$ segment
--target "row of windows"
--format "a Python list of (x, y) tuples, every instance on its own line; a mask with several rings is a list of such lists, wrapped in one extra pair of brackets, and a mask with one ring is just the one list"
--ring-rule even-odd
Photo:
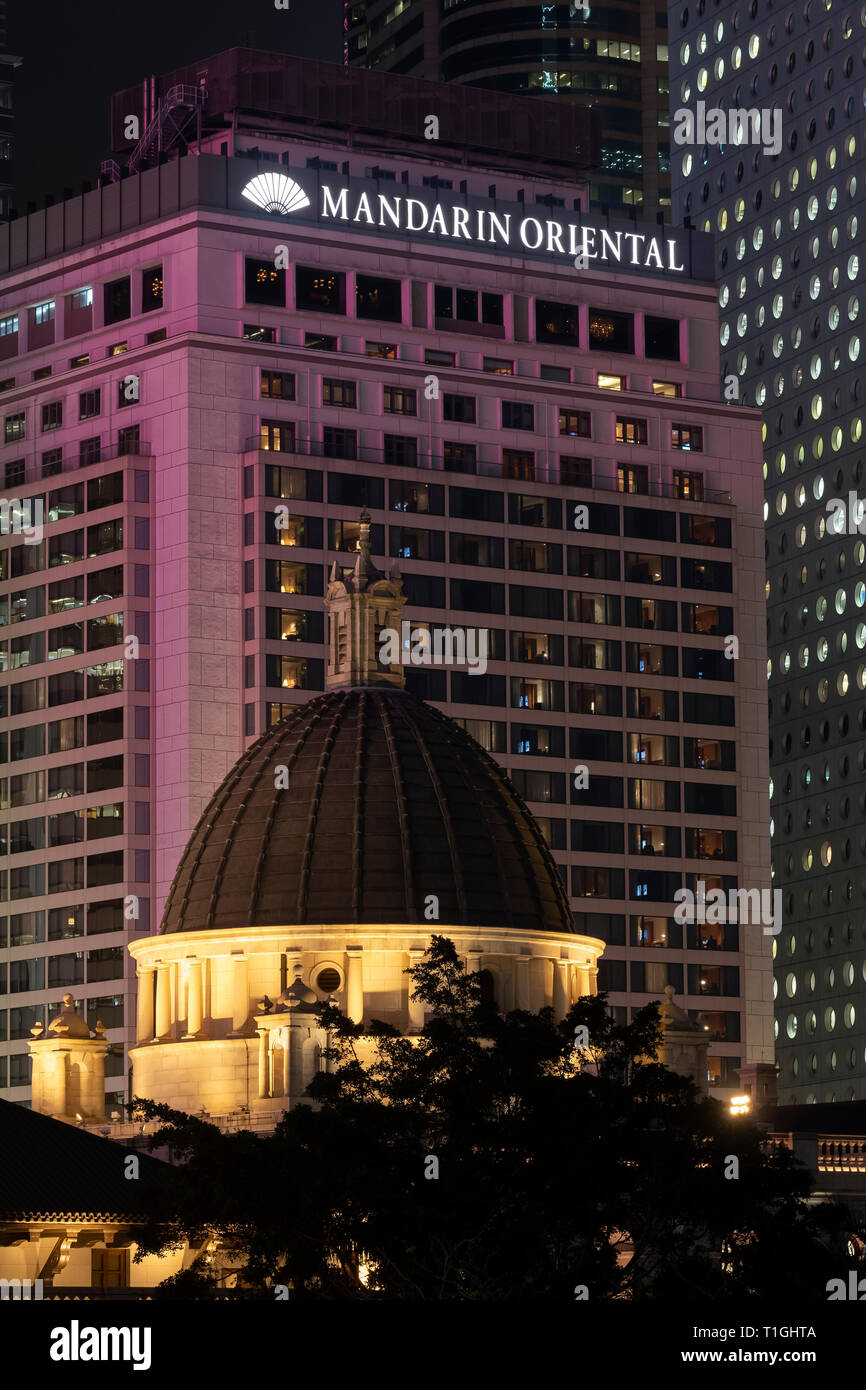
[(123, 613), (115, 613), (88, 620), (86, 624), (81, 621), (61, 627), (57, 627), (0, 643), (0, 671), (13, 671), (36, 666), (44, 662), (119, 645), (123, 640)]
[[(79, 761), (65, 765), (0, 778), (0, 811), (38, 804), (45, 801), (68, 800), (102, 789), (119, 785), (114, 779), (118, 771), (116, 760), (95, 759), (90, 762)], [(87, 735), (87, 746), (91, 748), (123, 738), (123, 708), (118, 708), (52, 722), (47, 726), (48, 736), (42, 745), (50, 753), (66, 752), (85, 746), (85, 728)], [(148, 803), (135, 802), (133, 833), (146, 835), (149, 815)], [(147, 732), (147, 722), (135, 718), (136, 737)], [(136, 713), (149, 714), (147, 707), (136, 707)]]
[(4, 854), (14, 855), (24, 853), (123, 834), (124, 830), (124, 808), (122, 803), (108, 803), (103, 805), (59, 813), (45, 817), (33, 817), (0, 825), (0, 847)]
[[(65, 338), (77, 337), (93, 327), (94, 292), (92, 287), (84, 287), (65, 296)], [(103, 322), (107, 326), (130, 319), (132, 312), (132, 277), (128, 275), (106, 283), (102, 288), (103, 302)], [(29, 349), (53, 343), (56, 302), (52, 299), (30, 308), (26, 312), (29, 318)], [(159, 265), (140, 271), (141, 312), (146, 313), (163, 307), (163, 267)], [(19, 332), (19, 313), (13, 313), (0, 317), (0, 338), (13, 339)], [(1, 355), (7, 357), (16, 355), (18, 343), (5, 346)]]
[[(383, 413), (413, 417), (418, 416), (418, 391), (414, 388), (388, 385), (381, 387)], [(444, 392), (442, 399), (442, 421), (476, 425), (478, 402), (475, 396)], [(537, 427), (534, 403), (501, 400), (499, 425), (504, 429), (535, 431)], [(296, 397), (296, 377), (290, 373), (262, 370), (260, 374), (260, 391), (263, 399), (294, 401)], [(357, 382), (351, 380), (324, 378), (322, 382), (322, 404), (356, 410), (358, 402)], [(615, 416), (615, 438), (617, 442), (646, 445), (649, 441), (649, 420), (644, 417)], [(558, 413), (558, 434), (591, 439), (591, 411), (560, 409)], [(703, 452), (703, 427), (673, 422), (669, 427), (670, 448)], [(291, 422), (275, 421), (269, 423), (273, 429), (285, 428)]]
[[(38, 476), (44, 478), (51, 477), (72, 469), (88, 467), (103, 461), (103, 443), (100, 435), (80, 440), (74, 445), (72, 454), (58, 447), (42, 452), (37, 476), (35, 463), (25, 459), (19, 459), (2, 464), (2, 475), (7, 490), (20, 487)], [(110, 457), (141, 453), (140, 425), (133, 425), (119, 431), (116, 448), (105, 456)], [(136, 500), (147, 500), (147, 484), (145, 480), (141, 489), (142, 496), (136, 495)]]
[[(123, 409), (138, 402), (140, 398), (140, 380), (137, 375), (131, 374), (118, 380), (116, 384), (115, 406)], [(93, 388), (79, 393), (77, 418), (79, 422), (98, 417), (102, 410), (102, 388)], [(41, 405), (41, 429), (42, 433), (63, 427), (64, 401), (56, 400)], [(8, 444), (26, 437), (26, 412), (20, 411), (4, 416), (4, 442)]]
[[(452, 367), (504, 376), (515, 376), (515, 362), (513, 358), (492, 357), (486, 354), (427, 348), (424, 352), (424, 363), (431, 366)], [(354, 341), (319, 332), (304, 331), (303, 346), (308, 349), (338, 353), (342, 341), (346, 352), (355, 353), (357, 349)], [(290, 340), (272, 325), (242, 324), (242, 339), (250, 341), (273, 344), (286, 343)], [(366, 357), (393, 360), (404, 357), (399, 344), (393, 341), (364, 340), (364, 353)], [(539, 379), (565, 383), (572, 382), (572, 368), (540, 362), (538, 366)], [(629, 376), (598, 370), (595, 384), (601, 389), (628, 390)], [(653, 394), (672, 397), (683, 395), (682, 382), (654, 381), (652, 385)], [(0, 390), (4, 389), (4, 383), (0, 380)]]
[[(54, 676), (41, 677), (4, 686), (0, 708), (0, 717), (16, 716), (86, 699), (94, 699), (122, 692), (124, 688), (124, 661), (120, 659), (84, 668), (65, 671)], [(134, 663), (136, 690), (149, 689), (149, 662), (139, 660)]]
[(87, 964), (86, 983), (96, 983), (122, 978), (124, 966), (124, 947), (105, 947), (86, 952), (78, 952), (42, 957), (34, 957), (0, 964), (0, 995), (7, 994), (28, 993), (43, 989), (85, 984), (85, 955)]
[[(96, 570), (87, 574), (57, 580), (47, 586), (48, 613), (61, 613), (84, 605), (117, 600), (124, 595), (123, 566), (118, 564), (108, 569)], [(46, 617), (46, 586), (44, 584), (0, 596), (0, 627)], [(149, 567), (135, 565), (134, 570), (134, 591), (137, 596), (147, 597), (149, 592)]]
[[(581, 342), (578, 305), (546, 300), (535, 300), (535, 339), (540, 342), (635, 354), (635, 314), (590, 307), (587, 341)], [(487, 336), (505, 336), (503, 295), (437, 283), (433, 291), (434, 328), (452, 331), (485, 329)], [(295, 308), (300, 311), (346, 315), (347, 275), (341, 271), (297, 265), (294, 278)], [(404, 323), (403, 281), (377, 276), (355, 274), (355, 316), (360, 319)], [(270, 261), (246, 257), (245, 262), (245, 303), (284, 309), (286, 305), (287, 273)], [(645, 358), (680, 361), (680, 320), (645, 314), (643, 321)]]
[[(133, 919), (126, 916), (125, 899), (119, 897), (85, 904), (75, 903), (52, 908), (0, 917), (0, 949), (44, 942), (51, 942), (87, 936), (102, 935), (127, 929), (133, 921), (137, 930), (142, 930), (142, 922), (148, 918), (149, 899), (136, 899), (138, 916)], [(0, 1031), (0, 1040), (5, 1041), (5, 1037)], [(109, 1027), (108, 1019), (102, 1021)]]
[[(558, 529), (564, 524), (561, 499), (522, 493), (451, 486), (447, 488), (448, 515), (458, 519), (504, 523), (506, 516), (505, 499), (508, 495), (507, 520), (513, 525)], [(674, 515), (670, 510), (625, 507), (592, 501), (587, 504), (587, 526), (578, 528), (608, 536), (625, 535), (673, 542), (677, 539)], [(265, 496), (282, 500), (321, 502), (324, 498), (323, 474), (319, 471), (267, 463), (263, 469)], [(415, 515), (445, 516), (446, 490), (444, 484), (388, 479), (388, 510)], [(327, 499), (330, 504), (361, 509), (384, 510), (386, 479), (333, 472), (327, 478)], [(680, 541), (730, 548), (731, 527), (728, 518), (686, 513), (680, 528)], [(703, 500), (702, 474), (674, 471), (673, 494), (684, 500)], [(255, 496), (256, 471), (250, 464), (244, 470), (244, 498)], [(586, 459), (560, 460), (587, 469), (588, 486), (592, 483), (592, 460)], [(576, 519), (566, 506), (565, 525), (570, 531)], [(619, 578), (618, 568), (615, 575), (598, 576)]]
[[(618, 463), (614, 479), (610, 460), (591, 459), (561, 455), (553, 462), (531, 450), (481, 445), (455, 440), (441, 440), (441, 453), (427, 452), (433, 441), (406, 434), (382, 434), (382, 447), (360, 444), (357, 429), (323, 425), (321, 440), (299, 436), (294, 421), (262, 420), (258, 435), (247, 445), (268, 452), (291, 453), (378, 463), (394, 468), (429, 468), (466, 474), (496, 474), (519, 481), (556, 481), (563, 485), (647, 495), (669, 496), (695, 500), (703, 500), (703, 474), (675, 468), (671, 484), (650, 476), (649, 465)], [(677, 426), (671, 435), (671, 449), (702, 448), (703, 433)], [(544, 471), (557, 475), (547, 479), (541, 476)], [(496, 459), (489, 457), (495, 447)]]
[[(7, 1009), (0, 1009), (0, 1042), (30, 1040), (32, 1028), (40, 1023), (45, 1027), (45, 1011), (46, 1007), (53, 1013), (56, 1005), (33, 1004)], [(124, 1027), (124, 1000), (122, 995), (92, 996), (81, 1002), (89, 1027), (93, 1028), (98, 1019), (107, 1028)], [(5, 922), (0, 928), (0, 941), (3, 936)], [(98, 962), (94, 960), (93, 965), (98, 967)], [(66, 909), (57, 909), (62, 913)]]
[[(323, 566), (292, 561), (266, 559), (264, 563), (262, 588), (271, 593), (321, 595), (323, 591)], [(451, 607), (459, 610), (502, 614), (506, 612), (505, 584), (493, 581), (451, 578)], [(564, 620), (564, 594), (562, 589), (509, 585), (508, 611), (511, 615)], [(655, 556), (630, 552), (625, 555), (624, 582), (637, 585), (658, 585), (670, 588), (677, 587), (677, 562), (674, 556)], [(682, 559), (680, 563), (681, 588), (731, 592), (732, 587), (732, 567), (725, 563)], [(639, 599), (626, 596), (626, 625), (674, 631), (677, 624), (676, 603), (671, 599), (648, 604)], [(409, 605), (445, 608), (445, 577), (407, 573), (402, 577)], [(244, 592), (251, 593), (257, 588), (255, 561), (249, 560), (244, 563)], [(704, 616), (710, 622), (714, 614), (709, 611)], [(549, 572), (561, 573), (561, 566)], [(571, 621), (587, 621), (582, 616)]]
[[(55, 535), (36, 544), (14, 547), (4, 554), (4, 560), (8, 554), (8, 575), (5, 566), (0, 566), (0, 580), (14, 579), (38, 573), (42, 570), (101, 556), (123, 549), (123, 519), (117, 519)], [(149, 542), (149, 518), (136, 517), (134, 521), (135, 539), (141, 543), (135, 548), (146, 549)]]
[[(0, 871), (0, 901), (15, 901), (42, 897), (46, 894), (71, 892), (123, 882), (125, 878), (124, 869), (124, 850), (118, 850), (82, 857), (29, 865)], [(135, 850), (131, 852), (130, 877), (137, 883), (149, 882), (150, 853), (146, 850)]]

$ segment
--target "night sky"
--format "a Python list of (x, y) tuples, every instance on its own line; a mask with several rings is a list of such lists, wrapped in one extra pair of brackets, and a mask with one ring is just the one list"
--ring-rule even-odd
[(110, 94), (145, 78), (235, 46), (245, 45), (341, 62), (343, 0), (290, 0), (290, 11), (276, 11), (272, 0), (104, 0), (37, 0), (7, 0), (9, 50), (25, 60), (15, 75), (17, 156), (15, 205), (22, 214), (29, 200), (41, 205), (46, 192), (59, 198), (65, 186), (79, 192), (82, 180), (96, 181), (101, 160), (109, 155), (108, 118)]

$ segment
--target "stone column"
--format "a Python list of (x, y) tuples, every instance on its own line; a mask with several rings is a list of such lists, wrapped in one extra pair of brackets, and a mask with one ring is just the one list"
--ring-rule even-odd
[(552, 1003), (556, 1019), (560, 1020), (565, 1017), (570, 1004), (569, 991), (569, 962), (561, 959), (553, 959), (553, 986)]
[(282, 1051), (282, 1092), (284, 1097), (288, 1098), (290, 1091), (290, 1046), (291, 1030), (287, 1025), (281, 1030), (283, 1046)]
[(577, 964), (575, 968), (577, 998), (587, 996), (591, 994), (589, 966)]
[(470, 950), (466, 952), (466, 967), (467, 973), (476, 973), (480, 971), (482, 965), (480, 965), (482, 953), (477, 950)]
[(150, 966), (139, 966), (137, 970), (138, 982), (137, 1009), (137, 1044), (152, 1042), (154, 1035), (154, 968)]
[(259, 1042), (258, 1051), (258, 1094), (260, 1099), (267, 1098), (269, 1094), (268, 1077), (268, 1053), (269, 1029), (260, 1026), (257, 1030)]
[(248, 961), (243, 952), (232, 952), (231, 956), (233, 976), (232, 985), (232, 1030), (229, 1036), (244, 1036), (250, 1008), (248, 978)]
[(514, 959), (515, 987), (515, 1008), (521, 1010), (530, 1010), (530, 978), (529, 971), (531, 957), (524, 955), (516, 955)]
[(359, 1023), (363, 1022), (364, 1006), (363, 958), (362, 952), (363, 948), (350, 946), (346, 947), (347, 965), (347, 1015), (354, 1022)]
[[(417, 1033), (422, 1031), (424, 1023), (424, 1002), (419, 999), (414, 1000), (411, 998), (414, 987), (411, 977), (408, 977), (408, 1021), (410, 1033)], [(423, 960), (424, 952), (421, 948), (414, 948), (409, 950), (409, 965), (413, 968)]]
[(156, 1010), (155, 1035), (156, 1040), (164, 1040), (170, 1036), (172, 1022), (171, 1015), (171, 963), (162, 961), (157, 963)]
[(189, 957), (188, 982), (187, 1031), (183, 1036), (187, 1039), (195, 1039), (201, 1034), (203, 1015), (202, 961), (195, 957)]

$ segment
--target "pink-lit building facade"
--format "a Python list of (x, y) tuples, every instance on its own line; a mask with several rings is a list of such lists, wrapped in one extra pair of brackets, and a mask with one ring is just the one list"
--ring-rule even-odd
[[(287, 709), (323, 689), (326, 652), (322, 598), (331, 564), (350, 565), (362, 508), (371, 512), (374, 557), (399, 557), (411, 624), (486, 632), (487, 667), (408, 666), (407, 684), (460, 720), (502, 762), (545, 829), (567, 881), (580, 930), (608, 941), (599, 981), (622, 1014), (673, 987), (683, 1008), (706, 1017), (714, 1093), (728, 1094), (743, 1063), (773, 1060), (771, 938), (759, 925), (678, 926), (672, 896), (682, 886), (769, 888), (761, 439), (758, 414), (718, 400), (717, 306), (707, 237), (658, 225), (601, 222), (589, 214), (573, 157), (583, 114), (561, 115), (539, 143), (518, 99), (235, 50), (115, 98), (114, 130), (135, 113), (145, 135), (126, 177), (0, 229), (0, 485), (5, 499), (44, 503), (43, 537), (20, 535), (11, 510), (0, 555), (0, 650), (5, 667), (0, 743), (3, 849), (0, 913), (0, 1096), (27, 1102), (27, 1037), (69, 989), (115, 1045), (106, 1088), (115, 1103), (125, 1093), (124, 1045), (133, 1043), (135, 981), (125, 942), (156, 928), (181, 851), (207, 800), (242, 750)], [(474, 117), (489, 102), (497, 120)]]

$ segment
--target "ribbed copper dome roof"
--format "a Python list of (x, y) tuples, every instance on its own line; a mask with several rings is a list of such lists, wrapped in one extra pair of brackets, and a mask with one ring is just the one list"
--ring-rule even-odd
[[(441, 924), (572, 932), (576, 930), (562, 881), (540, 829), (498, 765), (448, 717), (402, 689), (383, 687), (342, 687), (301, 706), (251, 746), (226, 777), (191, 836), (172, 885), (161, 924), (164, 932), (276, 925), (421, 923), (437, 929), (424, 915), (425, 897), (437, 895)], [(275, 778), (281, 764), (289, 769), (289, 788), (275, 791)]]

